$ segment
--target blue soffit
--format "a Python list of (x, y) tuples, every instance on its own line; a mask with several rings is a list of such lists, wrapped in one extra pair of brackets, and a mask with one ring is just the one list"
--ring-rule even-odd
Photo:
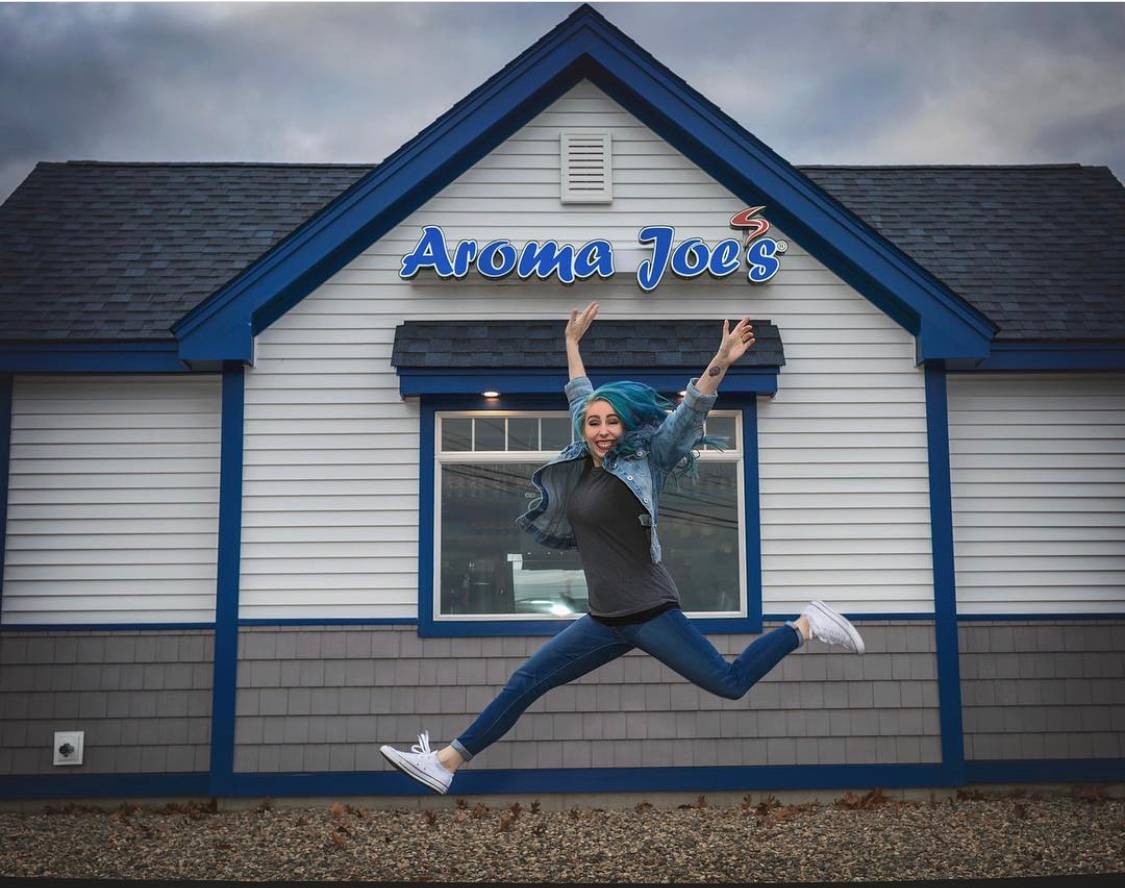
[(916, 337), (918, 360), (986, 357), (997, 327), (682, 80), (588, 5), (582, 7), (393, 154), (232, 281), (178, 321), (172, 328), (185, 361), (252, 360), (252, 339), (342, 267), (581, 80), (588, 79), (749, 205), (766, 205), (770, 219), (820, 261)]
[[(539, 395), (559, 397), (570, 377), (566, 370), (542, 370), (534, 371), (492, 368), (456, 368), (444, 369), (422, 368), (398, 368), (400, 396), (471, 396), (477, 401), (485, 391), (495, 390), (504, 395)], [(691, 373), (684, 371), (655, 370), (639, 368), (615, 368), (607, 371), (589, 370), (588, 375), (594, 387), (623, 378), (645, 383), (662, 392), (676, 392), (683, 389)], [(737, 396), (777, 395), (777, 368), (745, 368), (731, 367), (724, 378), (722, 396), (727, 399)], [(499, 406), (488, 402), (481, 402), (480, 407)], [(699, 368), (693, 368), (694, 374), (698, 376)]]

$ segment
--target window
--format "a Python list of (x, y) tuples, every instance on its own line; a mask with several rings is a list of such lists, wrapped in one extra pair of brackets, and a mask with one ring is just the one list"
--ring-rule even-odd
[[(570, 419), (564, 411), (439, 411), (435, 414), (434, 525), (434, 620), (566, 620), (587, 612), (586, 584), (577, 552), (548, 549), (514, 524), (537, 493), (530, 480), (534, 470), (552, 458), (571, 441)], [(711, 411), (704, 432), (726, 439), (731, 445), (723, 451), (704, 447), (700, 452), (699, 479), (666, 484), (660, 503), (660, 536), (664, 561), (678, 585), (684, 610), (691, 616), (746, 616), (748, 606), (740, 590), (746, 589), (742, 426), (740, 410)]]

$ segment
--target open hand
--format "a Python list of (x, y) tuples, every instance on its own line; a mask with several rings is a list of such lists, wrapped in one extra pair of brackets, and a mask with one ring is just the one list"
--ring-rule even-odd
[(724, 320), (723, 339), (718, 351), (718, 356), (729, 365), (738, 360), (756, 341), (753, 335), (753, 330), (748, 317), (743, 317), (735, 326), (733, 330), (729, 330), (729, 321)]
[(570, 318), (565, 329), (565, 336), (568, 341), (579, 342), (596, 316), (598, 309), (598, 302), (591, 302), (581, 313), (576, 309), (571, 309)]

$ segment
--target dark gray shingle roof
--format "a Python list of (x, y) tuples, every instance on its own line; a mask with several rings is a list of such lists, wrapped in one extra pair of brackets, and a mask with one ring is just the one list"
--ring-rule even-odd
[[(399, 368), (481, 368), (552, 369), (568, 367), (563, 342), (566, 321), (542, 320), (513, 322), (492, 320), (476, 322), (407, 322), (397, 327), (390, 363)], [(588, 369), (620, 369), (706, 368), (721, 339), (722, 321), (653, 320), (644, 322), (598, 320), (582, 338), (582, 357)], [(739, 367), (779, 367), (785, 364), (780, 332), (769, 320), (751, 320), (756, 341), (750, 352), (739, 362)], [(732, 327), (738, 319), (730, 319)]]
[(804, 174), (999, 326), (998, 340), (1125, 338), (1125, 189), (1107, 168), (1072, 165), (1047, 166), (911, 167), (799, 167)]
[[(374, 167), (343, 165), (41, 163), (0, 208), (0, 340), (171, 340), (169, 327), (350, 187)], [(1125, 339), (1125, 189), (1104, 166), (1055, 165), (1008, 167), (799, 167), (808, 177), (1002, 328), (999, 339)]]
[(0, 209), (0, 339), (57, 340), (171, 340), (170, 326), (372, 169), (368, 167), (240, 164), (132, 164), (74, 162), (39, 164)]

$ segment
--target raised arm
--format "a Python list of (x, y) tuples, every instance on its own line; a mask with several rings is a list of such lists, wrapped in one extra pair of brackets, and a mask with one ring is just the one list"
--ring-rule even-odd
[(565, 337), (570, 379), (573, 380), (586, 375), (579, 349), (579, 342), (596, 316), (598, 309), (598, 303), (592, 301), (581, 313), (576, 309), (571, 309), (570, 318), (565, 329)]
[(683, 400), (654, 433), (651, 443), (652, 459), (657, 467), (667, 471), (672, 470), (680, 460), (690, 452), (693, 445), (703, 433), (705, 419), (717, 399), (717, 389), (728, 367), (745, 353), (755, 341), (748, 318), (744, 318), (730, 331), (728, 321), (724, 321), (723, 337), (720, 347), (701, 378), (689, 380)]
[(720, 347), (696, 385), (699, 392), (705, 395), (711, 395), (715, 393), (728, 368), (744, 354), (754, 343), (753, 329), (747, 317), (742, 317), (733, 330), (729, 330), (729, 321), (724, 320), (723, 337)]

